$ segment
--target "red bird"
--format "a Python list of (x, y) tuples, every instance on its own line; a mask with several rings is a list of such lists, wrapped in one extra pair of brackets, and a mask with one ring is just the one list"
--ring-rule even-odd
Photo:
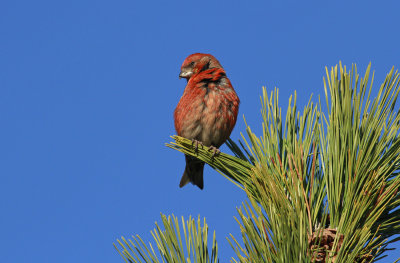
[[(213, 55), (197, 53), (189, 56), (184, 60), (179, 77), (187, 79), (187, 84), (183, 94), (174, 112), (175, 127), (178, 135), (193, 140), (196, 144), (200, 143), (206, 146), (213, 147), (215, 151), (228, 139), (236, 123), (239, 105), (240, 101), (225, 72), (218, 60)], [(189, 182), (196, 185), (203, 190), (203, 171), (205, 163), (194, 157), (185, 155), (186, 165), (179, 187), (183, 187)]]

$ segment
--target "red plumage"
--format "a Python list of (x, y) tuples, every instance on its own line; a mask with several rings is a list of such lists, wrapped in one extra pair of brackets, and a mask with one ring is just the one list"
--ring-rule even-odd
[[(209, 54), (196, 53), (188, 56), (182, 64), (180, 76), (187, 79), (187, 84), (183, 94), (174, 112), (175, 127), (178, 135), (190, 139), (200, 141), (206, 146), (212, 146), (219, 148), (229, 137), (236, 123), (239, 105), (239, 99), (230, 82), (224, 70), (216, 58)], [(181, 188), (189, 182), (191, 182), (203, 190), (203, 175), (204, 163), (196, 158), (186, 155), (186, 167), (180, 183)]]

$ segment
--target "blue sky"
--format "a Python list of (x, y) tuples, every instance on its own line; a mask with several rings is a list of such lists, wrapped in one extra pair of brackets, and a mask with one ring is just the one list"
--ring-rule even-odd
[[(185, 81), (178, 78), (180, 66), (186, 56), (196, 52), (210, 53), (217, 57), (225, 69), (241, 100), (238, 122), (230, 138), (237, 140), (244, 129), (243, 115), (256, 132), (260, 125), (260, 103), (261, 87), (265, 85), (268, 90), (279, 87), (281, 106), (285, 109), (289, 95), (297, 90), (299, 107), (305, 106), (311, 94), (322, 95), (325, 66), (331, 67), (341, 60), (345, 65), (357, 64), (362, 73), (370, 61), (376, 72), (376, 89), (392, 66), (400, 69), (399, 1), (343, 1), (324, 3), (320, 1), (250, 1), (62, 1), (4, 1), (0, 2), (0, 211), (0, 262), (124, 262), (111, 245), (118, 237), (139, 234), (148, 241), (155, 221), (160, 222), (160, 212), (186, 217), (190, 215), (206, 217), (211, 230), (217, 231), (221, 262), (226, 262), (234, 254), (225, 238), (230, 232), (240, 238), (235, 220), (236, 210), (246, 198), (241, 191), (209, 167), (205, 168), (205, 189), (201, 191), (190, 185), (179, 190), (178, 186), (184, 167), (184, 156), (164, 146), (174, 132), (172, 113), (185, 87)], [(381, 262), (394, 262), (395, 255)], [(221, 151), (229, 151), (224, 145)]]

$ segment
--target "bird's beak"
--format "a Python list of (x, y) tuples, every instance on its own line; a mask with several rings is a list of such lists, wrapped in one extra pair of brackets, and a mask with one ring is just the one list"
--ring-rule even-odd
[(189, 78), (193, 73), (194, 72), (188, 71), (181, 71), (179, 75), (179, 78)]

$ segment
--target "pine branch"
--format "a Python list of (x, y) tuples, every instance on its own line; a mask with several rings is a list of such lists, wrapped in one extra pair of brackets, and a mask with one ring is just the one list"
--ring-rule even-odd
[[(311, 97), (307, 106), (302, 111), (298, 110), (296, 103), (297, 94), (290, 96), (286, 116), (283, 122), (281, 109), (278, 105), (279, 93), (277, 88), (268, 96), (265, 87), (261, 98), (263, 127), (261, 136), (257, 136), (246, 123), (246, 133), (238, 143), (228, 139), (227, 144), (234, 155), (222, 153), (214, 156), (207, 146), (201, 146), (196, 150), (191, 140), (172, 135), (174, 141), (166, 145), (185, 154), (193, 156), (205, 162), (247, 193), (249, 200), (239, 209), (237, 221), (241, 230), (241, 241), (230, 236), (229, 241), (237, 256), (232, 262), (373, 262), (385, 258), (385, 253), (392, 250), (389, 245), (400, 240), (394, 236), (400, 234), (400, 136), (400, 113), (396, 104), (400, 89), (400, 74), (392, 69), (381, 86), (376, 97), (371, 99), (372, 85), (369, 81), (370, 65), (363, 77), (359, 76), (355, 65), (349, 72), (341, 64), (330, 70), (324, 79), (325, 95), (328, 110), (325, 114), (321, 109), (321, 102), (314, 104)], [(185, 255), (177, 220), (163, 217), (164, 231), (157, 226), (152, 234), (157, 244), (158, 254), (154, 251), (152, 245), (148, 246), (137, 236), (128, 242), (123, 238), (118, 243), (122, 249), (121, 254), (127, 262), (159, 262), (158, 253), (165, 262), (183, 262), (191, 257), (194, 262), (216, 262), (217, 246), (214, 238), (211, 258), (207, 248), (207, 225), (200, 226), (200, 220), (196, 226), (193, 219), (182, 223), (187, 251)]]
[(206, 146), (199, 146), (196, 151), (191, 140), (186, 139), (182, 137), (176, 136), (171, 137), (176, 141), (165, 145), (179, 151), (185, 154), (193, 156), (205, 162), (210, 165), (210, 166), (228, 179), (242, 189), (250, 184), (251, 184), (250, 176), (251, 170), (253, 166), (240, 150), (238, 146), (231, 140), (229, 146), (236, 148), (236, 153), (240, 156), (238, 157), (232, 156), (228, 154), (222, 152), (215, 156), (213, 156), (213, 152)]
[[(126, 262), (134, 263), (143, 262), (149, 263), (162, 262), (177, 263), (194, 262), (215, 263), (219, 262), (218, 257), (218, 246), (216, 240), (215, 232), (214, 231), (211, 252), (208, 248), (208, 226), (204, 218), (203, 227), (199, 216), (196, 223), (190, 216), (186, 222), (182, 216), (181, 227), (178, 220), (174, 215), (167, 217), (161, 213), (162, 222), (164, 230), (156, 223), (156, 227), (151, 233), (154, 239), (158, 253), (154, 249), (152, 244), (146, 245), (139, 236), (132, 236), (132, 239), (126, 240), (123, 236), (114, 246)], [(184, 238), (182, 242), (181, 228), (183, 229)]]

